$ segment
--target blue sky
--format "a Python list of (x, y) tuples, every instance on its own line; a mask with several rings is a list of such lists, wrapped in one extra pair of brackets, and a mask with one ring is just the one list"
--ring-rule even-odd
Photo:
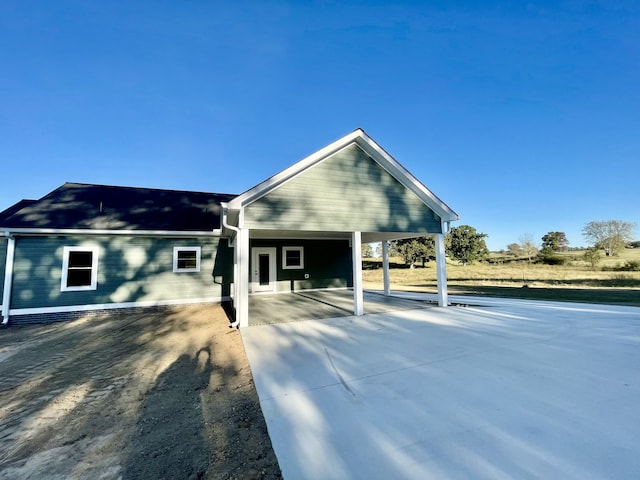
[(489, 235), (486, 243), (494, 251), (529, 233), (537, 242), (548, 231), (565, 231), (572, 247), (584, 244), (580, 231), (588, 221), (614, 219), (639, 223), (635, 238), (640, 238), (640, 1), (495, 2), (261, 1), (17, 1), (0, 1), (0, 162), (1, 168), (0, 210), (23, 198), (39, 198), (66, 181), (234, 193), (243, 191), (360, 126), (463, 218), (458, 224), (468, 224)]

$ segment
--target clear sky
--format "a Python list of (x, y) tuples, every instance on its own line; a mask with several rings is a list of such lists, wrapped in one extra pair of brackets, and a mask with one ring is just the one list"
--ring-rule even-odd
[(548, 231), (565, 231), (572, 247), (585, 244), (580, 232), (588, 221), (615, 219), (638, 223), (635, 236), (640, 239), (640, 2), (615, 0), (542, 2), (446, 1), (181, 1), (1, 0), (0, 11), (0, 210), (24, 198), (39, 198), (66, 181), (232, 193), (245, 190), (360, 126), (462, 217), (461, 221), (488, 235), (487, 246), (495, 251), (529, 233), (537, 242)]

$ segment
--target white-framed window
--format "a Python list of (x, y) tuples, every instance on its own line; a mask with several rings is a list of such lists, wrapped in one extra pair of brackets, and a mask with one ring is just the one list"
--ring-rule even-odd
[(282, 247), (282, 269), (304, 269), (304, 247)]
[(97, 290), (98, 247), (76, 246), (65, 246), (63, 250), (63, 259), (61, 281), (61, 291), (76, 291)]
[(184, 247), (173, 247), (173, 272), (200, 272), (201, 254), (201, 247), (197, 246), (188, 246)]

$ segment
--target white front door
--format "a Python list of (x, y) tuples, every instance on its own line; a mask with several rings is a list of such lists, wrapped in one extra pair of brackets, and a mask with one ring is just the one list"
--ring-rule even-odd
[(272, 247), (254, 247), (252, 250), (252, 292), (274, 292), (276, 285), (276, 248)]

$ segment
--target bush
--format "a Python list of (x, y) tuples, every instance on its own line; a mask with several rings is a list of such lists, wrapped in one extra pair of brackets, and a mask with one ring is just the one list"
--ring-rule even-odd
[(618, 265), (614, 267), (610, 267), (603, 270), (612, 271), (640, 271), (640, 261), (633, 260), (629, 260), (622, 264), (618, 263)]
[(622, 270), (627, 271), (640, 271), (640, 261), (634, 261), (630, 260), (625, 262), (624, 267), (623, 265)]
[(537, 260), (538, 263), (542, 263), (548, 265), (563, 265), (567, 262), (566, 258), (558, 256), (554, 250), (547, 246), (545, 246), (538, 255)]
[(560, 265), (564, 265), (568, 261), (564, 258), (559, 256), (544, 256), (539, 259), (539, 262), (547, 265), (551, 265), (555, 266)]

